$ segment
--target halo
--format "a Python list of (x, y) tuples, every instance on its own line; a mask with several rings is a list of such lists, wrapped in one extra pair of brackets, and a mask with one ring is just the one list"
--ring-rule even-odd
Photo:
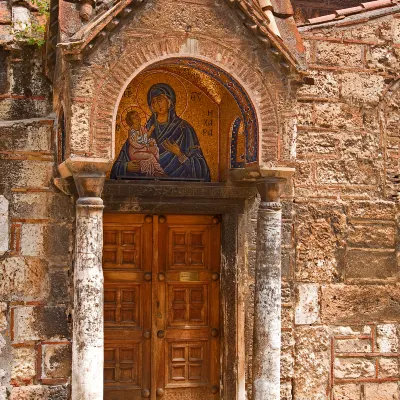
[[(179, 117), (182, 117), (186, 111), (188, 106), (188, 94), (185, 86), (176, 74), (163, 70), (150, 70), (141, 74), (136, 90), (136, 94), (135, 98), (139, 107), (143, 110), (147, 110), (146, 115), (151, 115), (151, 111), (147, 103), (147, 94), (151, 86), (156, 83), (165, 83), (170, 85), (176, 93), (176, 103), (175, 107), (176, 113)], [(154, 79), (156, 74), (157, 76), (157, 80)], [(185, 96), (182, 96), (183, 92)]]
[(141, 126), (144, 126), (147, 121), (147, 116), (146, 114), (141, 107), (137, 105), (133, 105), (126, 108), (121, 112), (121, 117), (120, 115), (121, 120), (121, 124), (124, 128), (128, 130), (130, 128), (129, 127), (126, 122), (126, 117), (128, 112), (132, 111), (136, 111), (139, 113), (141, 121)]

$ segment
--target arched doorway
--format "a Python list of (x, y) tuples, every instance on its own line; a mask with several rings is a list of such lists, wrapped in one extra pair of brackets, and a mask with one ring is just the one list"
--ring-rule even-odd
[[(253, 105), (246, 92), (233, 77), (212, 64), (190, 58), (178, 59), (172, 58), (148, 67), (127, 84), (118, 106), (115, 121), (115, 158), (105, 186), (104, 244), (103, 263), (105, 282), (105, 399), (127, 399), (156, 398), (197, 400), (204, 399), (236, 398), (238, 382), (239, 346), (237, 296), (237, 259), (242, 245), (238, 243), (238, 229), (246, 198), (254, 196), (254, 188), (232, 186), (231, 170), (258, 163), (258, 119)], [(165, 119), (158, 118), (163, 105), (157, 104), (159, 98), (165, 99)], [(177, 156), (172, 150), (172, 144), (176, 145), (182, 154)]]

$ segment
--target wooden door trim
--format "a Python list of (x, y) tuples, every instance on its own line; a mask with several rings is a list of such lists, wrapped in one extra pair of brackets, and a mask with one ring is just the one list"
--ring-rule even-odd
[(246, 201), (254, 197), (256, 193), (250, 188), (241, 189), (237, 191), (228, 188), (215, 185), (208, 186), (206, 193), (202, 184), (189, 186), (185, 183), (161, 184), (146, 184), (127, 182), (106, 181), (106, 196), (104, 196), (105, 212), (109, 213), (172, 214), (213, 214), (222, 216), (222, 232), (221, 249), (222, 253), (220, 306), (221, 318), (221, 353), (222, 399), (229, 400), (239, 400), (239, 393), (244, 393), (244, 341), (243, 332), (244, 310), (238, 298), (241, 290), (237, 285), (241, 285), (239, 260), (244, 260), (245, 226), (247, 219), (244, 215), (247, 208)]

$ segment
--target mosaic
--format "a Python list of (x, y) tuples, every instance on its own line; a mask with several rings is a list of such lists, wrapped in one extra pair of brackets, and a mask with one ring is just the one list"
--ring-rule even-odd
[(213, 99), (199, 89), (190, 82), (169, 71), (157, 70), (152, 70), (142, 74), (127, 87), (120, 104), (117, 117), (116, 136), (116, 149), (118, 156), (115, 161), (110, 175), (111, 179), (121, 178), (142, 179), (146, 178), (191, 180), (208, 182), (219, 180), (219, 151), (218, 106)]
[(253, 106), (242, 88), (228, 75), (216, 67), (205, 63), (188, 59), (172, 59), (168, 62), (141, 73), (127, 87), (121, 100), (117, 114), (115, 147), (117, 156), (110, 172), (110, 179), (148, 179), (217, 182), (225, 180), (230, 168), (243, 168), (245, 164), (257, 161), (257, 121)]

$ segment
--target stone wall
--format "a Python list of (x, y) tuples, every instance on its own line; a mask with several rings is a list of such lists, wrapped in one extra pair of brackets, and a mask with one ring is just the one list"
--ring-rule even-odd
[(400, 289), (398, 285), (398, 207), (394, 202), (398, 188), (392, 178), (397, 174), (399, 158), (399, 92), (396, 80), (399, 64), (399, 45), (400, 19), (394, 15), (375, 19), (368, 19), (367, 13), (349, 25), (302, 28), (302, 36), (306, 44), (310, 75), (315, 78), (315, 85), (301, 88), (298, 94), (298, 113), (296, 171), (294, 182), (294, 215), (293, 234), (288, 236), (294, 246), (294, 257), (289, 274), (294, 312), (291, 322), (294, 364), (291, 374), (293, 399), (352, 399), (381, 400), (398, 398), (399, 369), (398, 328), (398, 317), (400, 309)]
[(43, 74), (42, 51), (34, 47), (16, 43), (13, 28), (20, 15), (26, 15), (29, 22), (30, 13), (28, 5), (19, 4), (11, 10), (3, 0), (0, 4), (0, 135), (0, 399), (20, 400), (31, 399), (64, 400), (68, 398), (70, 369), (70, 325), (67, 320), (70, 309), (70, 277), (71, 271), (73, 204), (68, 196), (61, 193), (51, 184), (56, 161), (55, 157), (54, 116), (52, 112), (52, 86)]
[[(393, 400), (399, 397), (399, 335), (400, 289), (398, 283), (398, 244), (399, 216), (396, 200), (398, 188), (394, 178), (398, 171), (399, 91), (395, 77), (399, 66), (400, 19), (393, 15), (342, 27), (303, 28), (311, 76), (315, 77), (315, 86), (304, 86), (298, 93), (298, 126), (295, 130), (293, 99), (287, 99), (277, 76), (264, 70), (274, 68), (262, 57), (251, 36), (221, 9), (218, 14), (226, 23), (218, 25), (220, 41), (225, 40), (226, 54), (252, 54), (256, 67), (264, 72), (279, 112), (281, 141), (272, 145), (277, 159), (295, 164), (297, 173), (283, 196), (282, 308), (282, 400)], [(69, 397), (71, 325), (71, 270), (73, 247), (73, 201), (54, 187), (52, 181), (56, 159), (54, 120), (52, 109), (51, 86), (42, 73), (41, 54), (32, 48), (11, 46), (11, 13), (6, 3), (0, 2), (0, 34), (6, 32), (0, 52), (0, 234), (0, 400), (65, 400)], [(88, 124), (96, 83), (104, 79), (120, 57), (122, 47), (141, 46), (139, 38), (154, 28), (154, 22), (141, 13), (136, 20), (141, 28), (130, 27), (112, 36), (84, 66), (71, 68), (70, 83), (72, 98), (59, 94), (65, 103), (74, 102), (69, 115), (76, 131)], [(248, 211), (249, 230), (247, 235), (246, 290), (241, 296), (245, 302), (245, 324), (246, 390), (250, 400), (252, 377), (251, 368), (256, 210), (257, 201)], [(199, 37), (210, 46), (203, 51), (213, 54), (215, 40), (210, 39), (210, 25), (197, 22), (196, 13), (185, 17)], [(184, 22), (173, 42), (178, 49), (186, 43)], [(157, 12), (161, 22), (164, 11), (161, 1)], [(86, 145), (77, 141), (76, 148)]]

